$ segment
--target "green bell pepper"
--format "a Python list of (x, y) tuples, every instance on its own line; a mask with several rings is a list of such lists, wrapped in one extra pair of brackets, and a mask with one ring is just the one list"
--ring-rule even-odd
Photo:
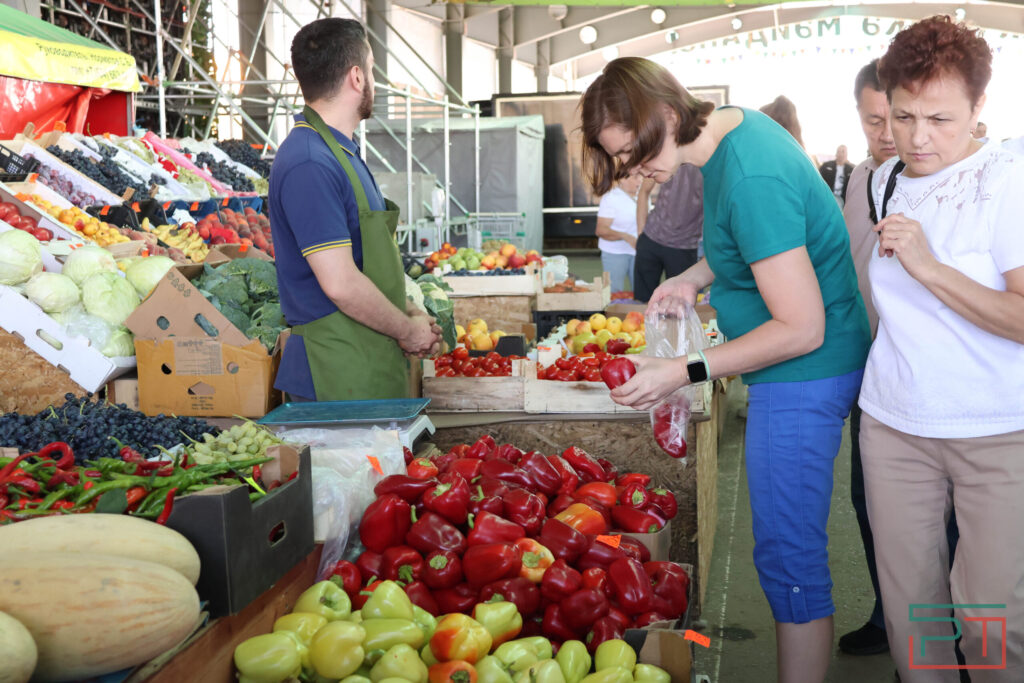
[(555, 658), (562, 670), (566, 683), (579, 683), (589, 673), (592, 661), (586, 646), (581, 640), (570, 640), (563, 643)]
[(529, 636), (520, 638), (509, 642), (522, 642), (532, 645), (536, 651), (539, 660), (553, 659), (553, 648), (550, 640), (542, 636)]
[(630, 645), (621, 639), (610, 639), (599, 644), (595, 652), (594, 659), (594, 671), (601, 671), (608, 668), (619, 667), (632, 671), (637, 663), (636, 653)]
[(514, 679), (514, 683), (565, 683), (565, 678), (558, 664), (555, 660), (548, 659), (534, 664), (527, 669), (519, 673)]
[(413, 620), (423, 631), (425, 640), (429, 641), (435, 631), (437, 623), (437, 619), (427, 611), (417, 605), (413, 604), (412, 607), (414, 616)]
[(499, 659), (513, 673), (518, 673), (527, 669), (532, 665), (540, 661), (535, 648), (532, 644), (518, 640), (504, 643), (494, 650), (493, 656)]
[(611, 667), (589, 675), (582, 679), (581, 683), (634, 683), (631, 670), (626, 669), (619, 667)]
[(475, 666), (477, 673), (477, 683), (513, 683), (508, 667), (500, 660), (496, 656), (488, 655), (481, 659)]
[(656, 666), (647, 664), (638, 664), (634, 667), (633, 674), (635, 683), (671, 683), (671, 675), (666, 671)]
[(378, 682), (393, 676), (414, 683), (428, 683), (428, 669), (421, 659), (418, 652), (407, 644), (399, 643), (390, 648), (372, 668), (370, 674), (371, 681)]
[(346, 621), (333, 621), (322, 627), (312, 638), (310, 650), (312, 666), (319, 675), (332, 679), (340, 679), (354, 673), (362, 664), (365, 654), (362, 642), (366, 635), (362, 626)]
[(328, 623), (327, 619), (320, 614), (301, 612), (294, 612), (280, 617), (274, 622), (272, 632), (287, 631), (296, 633), (305, 645), (309, 646), (313, 637), (318, 630)]
[(402, 619), (410, 621), (414, 621), (414, 614), (412, 604), (404, 590), (399, 584), (393, 581), (383, 581), (374, 589), (361, 610), (363, 620), (378, 619)]
[(504, 601), (477, 603), (473, 610), (473, 618), (481, 624), (492, 636), (492, 645), (499, 645), (516, 637), (522, 629), (523, 619), (515, 603)]
[(300, 675), (301, 671), (301, 657), (296, 639), (284, 632), (259, 635), (245, 640), (236, 647), (234, 653), (234, 663), (240, 674), (239, 680), (248, 683), (278, 683)]
[(366, 634), (362, 646), (368, 651), (380, 649), (387, 650), (398, 644), (403, 643), (417, 649), (423, 646), (426, 641), (422, 630), (414, 621), (397, 618), (375, 618), (364, 620), (361, 625)]
[(349, 597), (343, 589), (330, 581), (322, 581), (315, 584), (302, 593), (296, 603), (293, 612), (312, 613), (321, 615), (329, 621), (346, 619), (351, 612), (351, 602)]

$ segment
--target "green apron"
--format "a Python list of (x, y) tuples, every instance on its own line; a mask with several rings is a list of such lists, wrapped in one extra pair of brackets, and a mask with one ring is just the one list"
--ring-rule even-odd
[[(322, 318), (292, 328), (293, 334), (302, 335), (318, 401), (408, 398), (409, 385), (408, 362), (397, 341), (354, 320), (339, 310)], [(399, 212), (395, 204), (385, 198), (386, 211), (370, 211), (365, 190), (344, 150), (318, 114), (308, 106), (302, 111), (309, 126), (319, 133), (349, 177), (357, 200), (362, 251), (362, 271), (395, 307), (404, 312), (407, 303), (403, 267), (395, 236)]]

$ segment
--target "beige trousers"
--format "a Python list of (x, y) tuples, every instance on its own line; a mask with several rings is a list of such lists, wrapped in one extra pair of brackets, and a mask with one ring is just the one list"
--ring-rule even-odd
[[(961, 648), (973, 683), (1019, 683), (1024, 681), (1024, 431), (987, 437), (963, 439), (934, 439), (909, 435), (893, 429), (864, 413), (860, 436), (868, 514), (871, 525), (890, 648), (903, 683), (959, 683), (954, 647), (954, 628), (962, 631)], [(950, 572), (945, 528), (954, 506), (960, 535)], [(946, 605), (940, 609), (923, 605)]]

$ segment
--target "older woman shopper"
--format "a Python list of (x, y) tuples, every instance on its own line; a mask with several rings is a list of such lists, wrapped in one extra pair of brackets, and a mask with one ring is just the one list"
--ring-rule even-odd
[(650, 302), (657, 307), (670, 295), (693, 303), (699, 290), (712, 283), (719, 324), (731, 341), (684, 359), (636, 358), (637, 376), (611, 393), (616, 402), (645, 410), (676, 389), (705, 378), (741, 374), (750, 388), (746, 456), (755, 541), (754, 562), (777, 625), (779, 681), (821, 682), (826, 674), (833, 644), (832, 604), (826, 529), (833, 479), (833, 462), (839, 448), (844, 421), (858, 393), (871, 334), (858, 288), (843, 218), (832, 195), (793, 136), (758, 111), (731, 107), (716, 108), (691, 96), (664, 67), (637, 57), (612, 60), (582, 97), (583, 155), (590, 181), (599, 194), (616, 179), (637, 172), (664, 184), (683, 163), (701, 168), (704, 180), (704, 243), (706, 259), (659, 286)]
[[(991, 51), (979, 32), (944, 16), (922, 20), (896, 35), (879, 64), (877, 73), (889, 99), (892, 132), (898, 156), (881, 165), (872, 178), (879, 244), (869, 266), (872, 295), (879, 317), (878, 335), (869, 355), (859, 404), (863, 411), (860, 439), (867, 499), (891, 651), (903, 682), (942, 683), (959, 681), (956, 666), (953, 633), (962, 634), (961, 646), (973, 683), (1024, 680), (1024, 544), (1018, 537), (1024, 521), (1024, 159), (973, 138), (991, 74)], [(961, 534), (951, 571), (944, 525), (954, 508)]]

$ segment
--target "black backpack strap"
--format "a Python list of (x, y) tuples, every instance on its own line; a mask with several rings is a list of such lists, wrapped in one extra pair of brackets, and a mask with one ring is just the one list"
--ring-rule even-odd
[(874, 170), (869, 170), (866, 187), (868, 203), (869, 215), (872, 225), (877, 224), (878, 220), (873, 194), (872, 185)]
[(895, 164), (891, 173), (888, 179), (883, 197), (882, 206), (881, 218), (885, 218), (887, 214), (887, 205), (889, 201), (894, 193), (899, 173), (905, 168), (905, 164), (902, 160), (898, 160)]

